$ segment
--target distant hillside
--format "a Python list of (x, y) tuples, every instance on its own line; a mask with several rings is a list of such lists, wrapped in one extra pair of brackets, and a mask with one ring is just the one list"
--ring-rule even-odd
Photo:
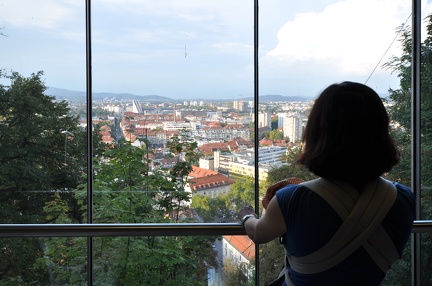
[[(106, 98), (112, 99), (123, 100), (134, 100), (155, 101), (170, 101), (170, 98), (156, 95), (147, 95), (141, 96), (128, 93), (107, 93), (102, 92), (102, 93), (92, 93), (93, 100), (100, 101)], [(48, 87), (45, 93), (46, 95), (55, 96), (57, 100), (65, 100), (73, 102), (79, 101), (86, 102), (86, 92), (82, 91), (76, 91), (58, 88), (52, 87)]]
[[(138, 95), (127, 93), (114, 93), (102, 92), (100, 93), (93, 93), (93, 100), (97, 101), (101, 101), (105, 99), (112, 99), (122, 101), (138, 100), (142, 101), (163, 102), (168, 102), (177, 101), (167, 97), (155, 95)], [(65, 100), (71, 102), (86, 102), (86, 93), (83, 91), (79, 91), (64, 89), (53, 87), (47, 87), (47, 89), (45, 92), (46, 95), (55, 96), (57, 100)], [(258, 98), (260, 102), (271, 102), (286, 101), (284, 102), (293, 101), (298, 101), (302, 102), (311, 100), (313, 98), (298, 96), (267, 95), (262, 95)], [(205, 100), (210, 101), (233, 101), (237, 99), (206, 98)], [(254, 100), (253, 96), (248, 98), (243, 98), (242, 101), (252, 101)], [(195, 99), (198, 100), (203, 100), (201, 99)]]
[[(276, 102), (283, 101), (290, 102), (297, 101), (301, 102), (308, 101), (312, 100), (313, 98), (308, 97), (296, 96), (292, 96), (272, 95), (260, 95), (259, 97), (259, 101), (262, 102)], [(251, 98), (243, 99), (244, 100), (252, 101), (254, 100), (253, 97), (249, 97)]]

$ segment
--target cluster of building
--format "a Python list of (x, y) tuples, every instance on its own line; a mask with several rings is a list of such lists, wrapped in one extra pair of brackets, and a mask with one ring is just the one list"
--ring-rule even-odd
[[(152, 149), (150, 169), (169, 168), (182, 158), (171, 158), (166, 144), (172, 137), (181, 135), (197, 143), (199, 153), (203, 155), (199, 160), (199, 165), (194, 167), (188, 178), (187, 191), (194, 195), (208, 196), (212, 198), (228, 193), (236, 177), (247, 176), (254, 177), (257, 166), (260, 179), (265, 179), (272, 168), (277, 168), (284, 164), (283, 158), (288, 149), (300, 141), (305, 123), (306, 113), (311, 103), (277, 103), (279, 113), (262, 110), (258, 111), (258, 133), (268, 132), (277, 128), (283, 135), (283, 139), (272, 139), (265, 137), (259, 141), (259, 147), (255, 148), (254, 140), (250, 139), (254, 133), (254, 111), (250, 102), (244, 101), (236, 101), (230, 106), (225, 104), (211, 108), (198, 108), (194, 109), (190, 107), (205, 107), (204, 102), (184, 102), (183, 105), (165, 103), (157, 105), (143, 104), (135, 100), (130, 105), (121, 107), (112, 105), (104, 106), (106, 110), (117, 114), (107, 119), (113, 119), (112, 124), (104, 125), (100, 132), (105, 143), (112, 143), (120, 137), (137, 146), (145, 146)], [(224, 236), (221, 241), (222, 260), (231, 259), (235, 264), (248, 263), (253, 260), (255, 253), (255, 247), (252, 241), (246, 236)]]
[[(270, 170), (282, 166), (288, 149), (296, 144), (301, 138), (305, 123), (306, 113), (311, 103), (280, 103), (276, 104), (280, 112), (269, 113), (264, 110), (258, 112), (258, 132), (262, 133), (277, 128), (284, 135), (284, 139), (270, 139), (265, 137), (259, 141), (258, 149), (251, 138), (254, 132), (253, 125), (254, 116), (250, 101), (234, 101), (231, 107), (225, 104), (211, 108), (195, 109), (190, 108), (191, 103), (184, 102), (184, 105), (162, 103), (158, 105), (144, 104), (134, 100), (130, 105), (119, 107), (120, 113), (108, 118), (108, 124), (103, 126), (100, 130), (103, 141), (110, 144), (121, 138), (131, 142), (131, 144), (151, 149), (149, 168), (153, 171), (160, 168), (170, 168), (178, 161), (185, 158), (172, 158), (166, 143), (174, 136), (183, 136), (197, 143), (199, 152), (202, 156), (199, 160), (199, 165), (195, 167), (189, 177), (189, 182), (186, 188), (192, 196), (197, 194), (212, 197), (227, 193), (236, 178), (245, 176), (254, 177), (256, 167), (261, 180), (265, 180)], [(115, 110), (114, 105), (110, 104), (103, 107), (107, 110)]]

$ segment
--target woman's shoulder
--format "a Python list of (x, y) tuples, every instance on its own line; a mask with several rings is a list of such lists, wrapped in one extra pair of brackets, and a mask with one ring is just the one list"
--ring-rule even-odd
[(277, 191), (276, 193), (276, 197), (280, 206), (285, 206), (285, 207), (294, 203), (299, 204), (301, 204), (307, 201), (310, 201), (311, 197), (318, 197), (316, 194), (304, 185), (302, 184), (292, 184), (285, 186)]
[(398, 194), (403, 196), (410, 200), (414, 201), (415, 199), (415, 198), (414, 194), (410, 188), (405, 185), (402, 184), (397, 182), (392, 182), (393, 184), (396, 188), (398, 192)]
[(310, 191), (305, 185), (299, 184), (289, 184), (278, 190), (276, 193), (277, 196), (292, 196), (295, 192), (300, 191)]
[(403, 184), (398, 182), (392, 181), (393, 185), (395, 185), (395, 186), (398, 190), (399, 191), (407, 192), (412, 193), (411, 189), (407, 186)]

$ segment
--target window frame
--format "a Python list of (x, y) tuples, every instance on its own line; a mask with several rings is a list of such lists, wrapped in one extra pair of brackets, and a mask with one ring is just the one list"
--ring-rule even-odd
[[(88, 272), (87, 283), (91, 285), (93, 269), (92, 255), (93, 237), (110, 236), (180, 236), (219, 235), (246, 235), (245, 231), (240, 223), (195, 223), (161, 224), (93, 224), (93, 196), (92, 192), (93, 186), (93, 172), (89, 171), (87, 175), (87, 186), (88, 208), (86, 224), (0, 224), (0, 237), (87, 237), (87, 256)], [(421, 0), (412, 0), (412, 34), (413, 38), (412, 63), (412, 112), (411, 116), (412, 124), (412, 163), (411, 167), (412, 189), (416, 196), (416, 220), (413, 226), (411, 259), (412, 263), (412, 285), (420, 285), (420, 258), (421, 254), (420, 245), (420, 233), (432, 232), (432, 220), (421, 220), (420, 214), (421, 206), (421, 184), (420, 180), (421, 150), (420, 118), (421, 114), (420, 104), (421, 100), (420, 92), (421, 20)], [(85, 4), (86, 24), (86, 90), (87, 114), (92, 114), (92, 73), (91, 0), (86, 0)], [(254, 0), (254, 111), (254, 129), (258, 131), (259, 81), (259, 67), (258, 63), (259, 31), (259, 0)], [(93, 147), (92, 128), (87, 128), (87, 170), (93, 170)], [(255, 284), (258, 285), (259, 277), (259, 247), (256, 245), (255, 264)], [(255, 187), (259, 190), (259, 169), (255, 165)], [(259, 210), (259, 194), (255, 191), (255, 209)], [(256, 147), (259, 146), (258, 132), (255, 132), (254, 142)], [(92, 126), (92, 117), (87, 115), (87, 126)], [(257, 150), (254, 155), (257, 165), (259, 155)]]

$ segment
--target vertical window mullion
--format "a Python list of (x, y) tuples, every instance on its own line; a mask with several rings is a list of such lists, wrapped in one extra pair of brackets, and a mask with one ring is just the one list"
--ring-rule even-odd
[[(259, 213), (259, 168), (258, 164), (259, 160), (259, 128), (258, 121), (259, 99), (259, 70), (258, 65), (259, 31), (259, 17), (258, 0), (254, 0), (254, 131), (254, 140), (255, 150), (254, 154), (255, 166), (254, 174), (255, 192), (255, 209), (258, 215)], [(255, 285), (259, 285), (259, 246), (257, 243), (255, 246)]]
[[(412, 76), (411, 87), (412, 91), (411, 110), (411, 150), (412, 154), (411, 158), (411, 177), (412, 185), (411, 187), (416, 196), (416, 219), (419, 221), (421, 212), (421, 205), (420, 201), (421, 197), (421, 141), (420, 137), (421, 111), (421, 70), (420, 72), (421, 64), (421, 0), (413, 0), (412, 5)], [(420, 285), (421, 268), (420, 233), (412, 233), (412, 285)]]
[[(92, 61), (91, 38), (91, 0), (86, 0), (86, 104), (87, 112), (86, 117), (87, 121), (87, 223), (93, 223), (93, 197), (92, 193), (93, 185), (93, 151), (92, 118)], [(87, 284), (92, 286), (93, 276), (93, 238), (89, 235), (87, 238)]]

